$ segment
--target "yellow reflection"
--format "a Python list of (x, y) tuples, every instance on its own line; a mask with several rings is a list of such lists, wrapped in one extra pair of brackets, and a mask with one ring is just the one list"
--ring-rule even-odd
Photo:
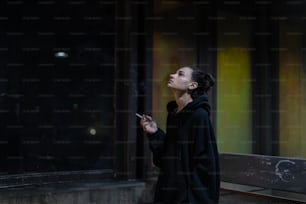
[(220, 152), (228, 152), (251, 153), (252, 142), (251, 131), (251, 94), (250, 71), (250, 58), (249, 53), (243, 51), (239, 48), (228, 48), (218, 54), (218, 74), (217, 78), (218, 83), (217, 88), (217, 133), (219, 144)]

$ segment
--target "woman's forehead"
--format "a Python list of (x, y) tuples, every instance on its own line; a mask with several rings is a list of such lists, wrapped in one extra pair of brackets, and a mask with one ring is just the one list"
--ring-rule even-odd
[(192, 69), (188, 67), (183, 67), (179, 69), (178, 70), (178, 71), (182, 71), (186, 73), (191, 73), (192, 71)]

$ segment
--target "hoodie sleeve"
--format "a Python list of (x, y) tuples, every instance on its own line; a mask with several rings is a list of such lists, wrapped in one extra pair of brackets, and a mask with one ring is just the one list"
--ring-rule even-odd
[(149, 134), (147, 135), (149, 140), (149, 146), (153, 154), (153, 162), (156, 166), (160, 168), (161, 166), (161, 157), (163, 150), (164, 146), (165, 134), (162, 130), (158, 128), (157, 132), (153, 134)]
[[(157, 132), (153, 134), (149, 134), (147, 135), (149, 140), (149, 146), (153, 154), (153, 162), (157, 167), (161, 168), (161, 160), (164, 150), (164, 146), (166, 135), (166, 133), (162, 130), (159, 127), (157, 131)], [(167, 125), (168, 127), (169, 117), (169, 113), (173, 111), (177, 106), (175, 101), (172, 101), (167, 104), (167, 109), (168, 113), (167, 118)]]
[(191, 173), (189, 179), (190, 189), (192, 193), (192, 198), (195, 200), (205, 200), (209, 202), (217, 202), (219, 195), (219, 177), (218, 173), (219, 169), (217, 148), (214, 135), (210, 121), (208, 112), (204, 110), (196, 111), (195, 115), (192, 130), (192, 143), (190, 149), (190, 169)]

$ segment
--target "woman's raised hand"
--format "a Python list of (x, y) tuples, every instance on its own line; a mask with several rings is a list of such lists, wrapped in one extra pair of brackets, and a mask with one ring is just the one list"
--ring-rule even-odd
[(151, 116), (147, 115), (143, 114), (145, 115), (142, 115), (142, 117), (140, 121), (140, 125), (144, 128), (142, 129), (147, 133), (151, 134), (155, 133), (158, 129), (157, 127), (157, 123), (153, 120)]

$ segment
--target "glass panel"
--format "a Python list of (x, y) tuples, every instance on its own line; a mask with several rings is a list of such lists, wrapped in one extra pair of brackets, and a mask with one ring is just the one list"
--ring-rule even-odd
[(279, 83), (279, 115), (280, 149), (280, 156), (299, 157), (306, 158), (306, 154), (306, 97), (306, 59), (305, 50), (306, 52), (305, 43), (305, 21), (303, 16), (289, 16), (287, 21), (280, 21), (280, 50), (279, 58), (280, 62)]
[(251, 119), (252, 115), (251, 100), (251, 73), (250, 50), (250, 22), (242, 20), (237, 16), (230, 14), (220, 13), (219, 18), (225, 20), (218, 20), (218, 35), (217, 66), (217, 129), (216, 134), (218, 138), (219, 148), (220, 152), (252, 153), (252, 132)]
[(109, 169), (113, 168), (113, 140), (114, 118), (113, 101), (115, 29), (115, 4), (87, 3), (81, 6), (73, 6), (73, 12), (66, 13), (71, 10), (71, 5), (59, 1), (51, 5), (28, 1), (24, 1), (20, 7), (9, 6), (0, 9), (1, 13), (10, 19), (10, 24), (6, 21), (1, 21), (0, 25), (7, 33), (0, 38), (1, 49), (9, 48), (7, 52), (2, 52), (0, 63), (0, 95), (0, 174), (72, 170)]

